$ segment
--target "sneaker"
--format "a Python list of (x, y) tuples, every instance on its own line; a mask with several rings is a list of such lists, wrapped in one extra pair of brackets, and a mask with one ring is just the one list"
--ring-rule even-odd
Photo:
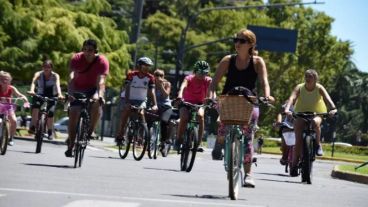
[(47, 139), (49, 140), (53, 140), (53, 133), (51, 132), (52, 133), (48, 133)]
[(125, 142), (124, 143), (125, 139), (124, 137), (120, 138), (117, 137), (115, 138), (116, 146), (124, 146)]
[(13, 138), (10, 138), (8, 142), (9, 147), (10, 146), (13, 146), (14, 144)]
[(31, 126), (28, 130), (29, 135), (30, 134), (34, 134), (35, 132), (35, 126)]
[(323, 154), (322, 145), (318, 145), (317, 151), (316, 154), (318, 156), (323, 156)]
[(215, 160), (221, 160), (223, 159), (222, 146), (220, 144), (216, 144), (212, 151), (212, 159)]
[(284, 166), (285, 165), (289, 162), (288, 161), (282, 158), (280, 160), (280, 164)]
[(293, 177), (297, 177), (298, 175), (298, 169), (295, 165), (294, 167), (290, 167), (290, 176)]
[(65, 152), (65, 156), (68, 157), (73, 157), (73, 150), (71, 149), (67, 149)]
[(244, 179), (243, 187), (254, 188), (255, 188), (255, 183), (253, 179), (250, 175), (246, 175)]
[(204, 149), (202, 147), (198, 147), (197, 150), (197, 152), (202, 152), (200, 153), (204, 152)]

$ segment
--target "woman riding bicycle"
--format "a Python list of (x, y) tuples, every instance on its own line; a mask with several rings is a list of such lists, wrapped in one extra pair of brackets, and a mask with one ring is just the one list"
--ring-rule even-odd
[[(42, 71), (36, 72), (33, 77), (30, 90), (31, 91), (26, 92), (31, 95), (35, 95), (35, 94), (50, 98), (57, 97), (61, 100), (63, 97), (60, 86), (60, 78), (58, 74), (53, 71), (53, 64), (51, 60), (48, 59), (43, 62)], [(30, 134), (35, 132), (35, 126), (37, 122), (39, 110), (43, 102), (43, 101), (38, 98), (34, 96), (32, 99), (32, 119), (29, 130)], [(54, 118), (54, 114), (56, 106), (56, 101), (52, 101), (48, 103), (47, 108), (48, 113), (47, 116), (48, 139), (51, 140), (54, 138), (52, 136), (53, 132)]]
[[(193, 104), (203, 104), (207, 95), (208, 88), (212, 80), (208, 75), (210, 68), (209, 64), (205, 61), (198, 61), (193, 65), (193, 70), (194, 74), (186, 76), (181, 85), (180, 89), (178, 93), (178, 99), (182, 99), (186, 102)], [(184, 106), (179, 108), (180, 114), (180, 119), (178, 127), (177, 138), (178, 144), (182, 144), (183, 140), (183, 135), (189, 120), (189, 110)], [(198, 134), (199, 140), (199, 147), (202, 140), (204, 129), (204, 110), (202, 106), (197, 113), (197, 117), (199, 124)]]
[[(292, 113), (290, 110), (292, 103), (295, 103), (294, 112), (307, 112), (326, 113), (327, 109), (326, 104), (328, 105), (329, 113), (332, 117), (337, 111), (335, 105), (326, 90), (321, 84), (317, 83), (318, 79), (318, 73), (312, 69), (308, 69), (305, 73), (305, 83), (298, 84), (294, 89), (290, 97), (289, 98), (284, 112), (291, 117)], [(301, 118), (297, 118), (294, 122), (294, 128), (296, 140), (291, 168), (290, 172), (290, 176), (298, 176), (297, 167), (298, 162), (301, 155), (302, 147), (302, 134), (305, 127), (305, 121)], [(314, 129), (316, 133), (316, 143), (318, 147), (316, 154), (319, 156), (323, 155), (322, 145), (320, 144), (321, 128), (322, 117), (316, 116), (313, 120)]]
[[(265, 63), (262, 57), (255, 55), (256, 36), (251, 30), (243, 29), (238, 32), (233, 40), (235, 45), (236, 52), (237, 54), (225, 56), (220, 62), (215, 74), (213, 81), (210, 87), (208, 97), (212, 99), (214, 98), (217, 87), (223, 76), (226, 76), (226, 81), (223, 89), (222, 94), (226, 94), (235, 87), (240, 86), (245, 87), (254, 92), (256, 88), (256, 81), (260, 80), (264, 95), (267, 99), (270, 98), (270, 89), (267, 76), (267, 71)], [(246, 151), (250, 153), (245, 154), (244, 163), (245, 178), (244, 179), (245, 187), (255, 187), (254, 181), (251, 177), (251, 165), (252, 161), (253, 147)], [(225, 134), (224, 125), (220, 123), (217, 143), (223, 143)], [(257, 111), (253, 111), (254, 115), (255, 115)], [(245, 130), (245, 132), (251, 131), (253, 130)], [(249, 133), (245, 133), (250, 137)], [(248, 142), (252, 142), (251, 138)], [(249, 144), (249, 146), (253, 146), (253, 144)], [(248, 126), (244, 127), (248, 129)]]

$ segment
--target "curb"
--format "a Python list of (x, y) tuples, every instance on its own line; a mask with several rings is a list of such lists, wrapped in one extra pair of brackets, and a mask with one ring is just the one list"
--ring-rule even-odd
[(332, 171), (331, 176), (335, 178), (351, 181), (360, 183), (364, 184), (368, 184), (368, 176), (355, 173), (351, 173), (342, 171), (338, 169), (338, 164), (337, 167), (336, 165)]

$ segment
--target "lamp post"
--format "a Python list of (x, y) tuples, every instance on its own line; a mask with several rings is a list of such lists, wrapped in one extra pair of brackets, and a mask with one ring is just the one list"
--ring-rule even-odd
[(192, 15), (189, 16), (187, 22), (186, 26), (184, 28), (181, 33), (177, 51), (175, 76), (174, 93), (176, 94), (178, 91), (178, 87), (179, 75), (180, 71), (182, 68), (186, 49), (187, 49), (185, 44), (186, 38), (187, 33), (192, 23), (201, 13), (213, 11), (218, 10), (230, 10), (251, 9), (260, 9), (272, 7), (279, 7), (294, 6), (299, 5), (318, 4), (322, 4), (325, 2), (317, 2), (317, 0), (313, 1), (315, 2), (297, 3), (282, 3), (272, 4), (258, 5), (236, 6), (215, 7), (211, 8), (206, 8), (198, 10), (197, 12)]

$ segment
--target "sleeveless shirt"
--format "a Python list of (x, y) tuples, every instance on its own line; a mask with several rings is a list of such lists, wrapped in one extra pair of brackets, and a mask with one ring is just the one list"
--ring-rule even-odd
[(299, 96), (295, 104), (294, 112), (310, 112), (323, 113), (327, 112), (327, 108), (323, 99), (319, 91), (321, 85), (317, 83), (317, 84), (313, 91), (308, 91), (305, 87), (305, 83), (304, 83), (297, 85), (300, 89)]
[(56, 76), (54, 72), (52, 72), (51, 76), (48, 81), (45, 78), (44, 72), (41, 72), (41, 73), (37, 81), (37, 94), (40, 95), (47, 97), (54, 97), (58, 95), (56, 87)]
[(2, 93), (2, 89), (0, 85), (0, 97), (2, 97), (11, 98), (12, 96), (13, 90), (11, 86), (12, 85), (8, 85), (7, 89), (3, 92)]
[(238, 86), (242, 86), (247, 88), (252, 91), (255, 92), (255, 85), (257, 78), (258, 75), (255, 70), (254, 65), (253, 57), (251, 57), (250, 61), (246, 69), (242, 70), (239, 70), (236, 66), (236, 59), (237, 55), (232, 55), (230, 59), (229, 67), (228, 71), (226, 75), (226, 79), (222, 94), (226, 94), (227, 93), (233, 88)]

